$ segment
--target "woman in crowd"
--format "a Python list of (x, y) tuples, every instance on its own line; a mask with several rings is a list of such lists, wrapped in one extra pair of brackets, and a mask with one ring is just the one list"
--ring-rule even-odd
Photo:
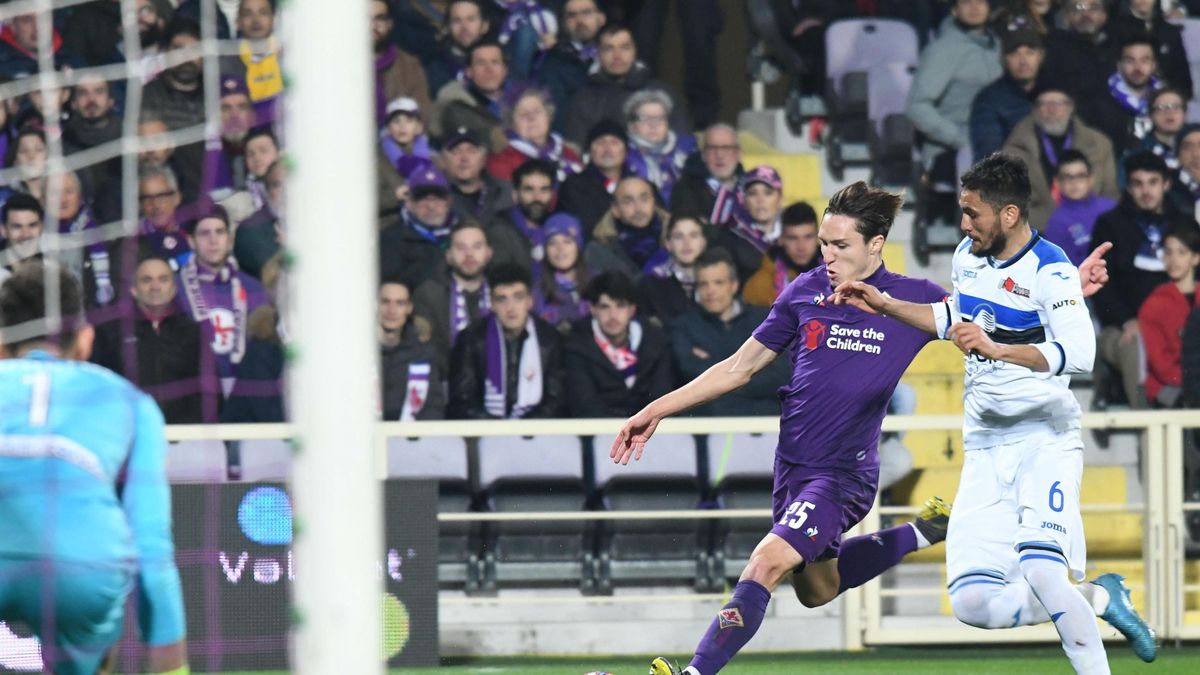
[(1170, 231), (1164, 238), (1163, 257), (1169, 281), (1157, 287), (1145, 300), (1138, 312), (1138, 323), (1146, 353), (1146, 369), (1144, 386), (1147, 399), (1156, 407), (1176, 407), (1180, 400), (1182, 381), (1181, 362), (1183, 329), (1192, 309), (1200, 306), (1197, 302), (1195, 277), (1200, 261), (1200, 233), (1193, 226)]
[(641, 277), (638, 283), (639, 297), (639, 314), (660, 326), (666, 325), (670, 320), (687, 311), (693, 306), (695, 283), (695, 261), (706, 251), (705, 223), (698, 217), (684, 214), (675, 216), (669, 222), (664, 233), (664, 247), (670, 255), (668, 260), (654, 267)]
[(530, 88), (519, 94), (512, 106), (505, 111), (505, 121), (508, 144), (503, 150), (490, 156), (487, 165), (488, 173), (501, 181), (509, 181), (517, 167), (530, 159), (541, 159), (553, 162), (558, 168), (557, 182), (561, 183), (568, 176), (582, 170), (583, 166), (576, 151), (566, 145), (559, 134), (551, 132), (551, 122), (555, 109), (552, 97), (542, 89)]
[(669, 124), (673, 103), (669, 95), (659, 89), (647, 89), (632, 95), (625, 104), (624, 111), (627, 122), (630, 144), (627, 162), (633, 172), (647, 179), (657, 187), (665, 204), (670, 203), (671, 191), (681, 176), (688, 157), (697, 151), (697, 143), (691, 134), (678, 134), (670, 129)]
[(588, 302), (582, 296), (582, 289), (590, 278), (582, 254), (583, 240), (581, 223), (576, 217), (567, 213), (559, 213), (550, 217), (543, 226), (546, 233), (545, 255), (536, 268), (535, 274), (538, 278), (535, 282), (535, 310), (539, 316), (565, 334), (569, 332), (571, 322), (589, 313)]

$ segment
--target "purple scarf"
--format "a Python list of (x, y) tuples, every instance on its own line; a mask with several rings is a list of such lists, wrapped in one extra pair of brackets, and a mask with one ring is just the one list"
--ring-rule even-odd
[(1109, 93), (1123, 109), (1133, 117), (1133, 133), (1136, 138), (1142, 139), (1154, 128), (1149, 116), (1149, 93), (1161, 88), (1162, 82), (1156, 77), (1152, 76), (1149, 84), (1148, 93), (1144, 96), (1140, 96), (1131, 90), (1118, 71), (1109, 77), (1108, 82)]
[(181, 292), (179, 296), (181, 307), (198, 323), (206, 327), (212, 336), (212, 349), (216, 357), (218, 374), (228, 385), (245, 353), (248, 317), (251, 311), (265, 303), (265, 298), (256, 283), (248, 289), (247, 277), (238, 271), (231, 259), (215, 271), (200, 265), (194, 255), (179, 272)]
[[(450, 315), (450, 341), (453, 346), (459, 332), (468, 326), (470, 322), (470, 313), (468, 309), (465, 292), (460, 289), (454, 276), (450, 275), (449, 309)], [(490, 292), (486, 280), (480, 286), (477, 304), (479, 316), (487, 316), (490, 311)]]
[(381, 148), (391, 165), (395, 167), (400, 175), (407, 179), (412, 172), (432, 165), (432, 151), (426, 134), (418, 135), (413, 142), (413, 148), (411, 152), (406, 153), (399, 143), (385, 132), (381, 132), (380, 137)]
[(531, 256), (534, 262), (539, 262), (544, 258), (545, 232), (541, 227), (532, 225), (518, 206), (514, 206), (509, 209), (509, 215), (516, 227), (529, 242)]
[(696, 148), (695, 140), (690, 136), (677, 137), (674, 132), (669, 132), (666, 141), (661, 144), (651, 144), (641, 140), (635, 136), (631, 138), (627, 163), (633, 172), (657, 186), (665, 202), (670, 203), (670, 196), (673, 188), (682, 175), (683, 169), (688, 157)]
[(230, 154), (226, 145), (220, 138), (211, 138), (206, 143), (205, 169), (202, 190), (202, 194), (210, 194), (216, 190), (227, 189), (231, 190), (240, 188), (245, 185), (246, 174), (243, 156), (239, 154)]
[[(1036, 131), (1043, 151), (1051, 168), (1056, 170), (1059, 162), (1058, 155), (1053, 143), (1048, 135), (1038, 127)], [(1062, 148), (1064, 151), (1072, 148), (1073, 142), (1073, 132), (1069, 129), (1064, 137)]]
[(556, 325), (563, 321), (573, 321), (589, 313), (590, 304), (580, 297), (579, 283), (563, 272), (554, 271), (554, 288), (548, 296), (544, 295), (540, 283), (537, 287), (535, 310), (540, 317), (552, 325)]
[(397, 46), (389, 44), (387, 48), (375, 60), (375, 76), (374, 81), (375, 109), (378, 129), (385, 126), (387, 120), (386, 111), (387, 102), (384, 86), (384, 73), (394, 65), (398, 54)]
[(636, 228), (617, 221), (617, 240), (622, 249), (633, 261), (639, 269), (646, 270), (661, 263), (665, 256), (665, 251), (661, 247), (661, 219), (656, 215), (650, 224), (644, 228)]
[(180, 230), (169, 232), (158, 229), (150, 221), (142, 219), (139, 231), (139, 239), (141, 243), (149, 247), (152, 252), (165, 258), (172, 263), (172, 268), (176, 271), (192, 256), (192, 250), (188, 240)]
[(527, 24), (539, 35), (552, 35), (558, 33), (558, 23), (554, 13), (544, 8), (535, 0), (494, 0), (496, 4), (508, 14), (500, 29), (499, 40), (501, 44), (506, 44), (520, 27)]

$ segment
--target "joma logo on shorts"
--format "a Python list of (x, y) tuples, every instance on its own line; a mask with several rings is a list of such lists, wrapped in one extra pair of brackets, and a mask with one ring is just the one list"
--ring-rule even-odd
[(1053, 530), (1059, 532), (1063, 534), (1067, 534), (1067, 530), (1062, 526), (1058, 524), (1047, 521), (1044, 521), (1041, 525), (1041, 529), (1048, 529)]

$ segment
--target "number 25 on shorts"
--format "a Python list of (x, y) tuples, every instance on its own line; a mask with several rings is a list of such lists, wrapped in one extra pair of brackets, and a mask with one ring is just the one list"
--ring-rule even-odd
[(792, 503), (788, 508), (783, 518), (779, 521), (778, 525), (786, 525), (793, 529), (799, 529), (807, 519), (809, 511), (815, 508), (815, 504), (807, 501), (798, 501)]

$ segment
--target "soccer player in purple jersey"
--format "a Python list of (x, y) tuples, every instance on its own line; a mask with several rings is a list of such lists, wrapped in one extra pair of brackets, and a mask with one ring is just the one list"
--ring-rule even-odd
[[(858, 182), (839, 191), (830, 199), (818, 232), (824, 264), (796, 278), (776, 300), (766, 320), (734, 355), (715, 365), (688, 384), (656, 400), (628, 420), (613, 443), (610, 456), (618, 464), (639, 458), (660, 421), (741, 387), (782, 352), (789, 349), (794, 375), (780, 391), (782, 412), (774, 472), (773, 526), (752, 554), (728, 603), (721, 608), (697, 648), (684, 675), (712, 675), (725, 666), (759, 629), (772, 591), (790, 574), (797, 598), (807, 607), (817, 607), (885, 572), (910, 552), (945, 539), (950, 508), (938, 498), (930, 499), (914, 522), (843, 541), (840, 535), (861, 521), (875, 502), (879, 465), (877, 449), (881, 425), (891, 393), (913, 358), (934, 336), (898, 321), (830, 301), (835, 287), (845, 281), (865, 281), (894, 297), (917, 303), (941, 302), (948, 294), (934, 283), (889, 272), (882, 263), (882, 248), (901, 202), (900, 197)], [(1081, 278), (1104, 281), (1104, 264), (1093, 255), (1081, 270)], [(652, 661), (650, 675), (673, 675), (679, 672), (664, 657)]]

